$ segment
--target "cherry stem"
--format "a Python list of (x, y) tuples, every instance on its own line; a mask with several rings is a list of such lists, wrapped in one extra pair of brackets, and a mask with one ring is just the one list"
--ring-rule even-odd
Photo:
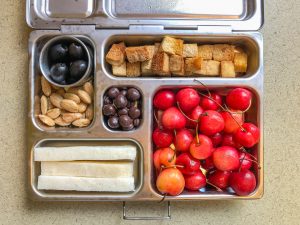
[(160, 130), (161, 128), (161, 127), (158, 119), (156, 115), (156, 112), (154, 110), (154, 118), (159, 128)]
[(241, 170), (242, 164), (245, 159), (246, 155), (246, 152), (241, 160), (240, 158), (241, 164), (240, 162), (239, 171), (238, 169), (239, 173)]
[(199, 123), (198, 122), (197, 120), (194, 120), (190, 118), (184, 113), (180, 107), (179, 102), (177, 102), (177, 106), (180, 111), (187, 119), (191, 121)]
[(165, 193), (162, 198), (158, 203), (160, 203), (164, 201), (166, 196), (167, 196), (167, 193)]
[(196, 79), (194, 79), (194, 82), (198, 82), (199, 83), (206, 88), (207, 91), (209, 95), (210, 98), (211, 96), (211, 94), (208, 87), (203, 83), (200, 81)]
[(167, 166), (161, 165), (162, 170), (163, 169), (174, 168), (180, 167), (178, 168), (184, 168), (184, 166), (182, 165), (177, 165)]
[(242, 152), (249, 154), (249, 156), (253, 158), (254, 160), (258, 161), (258, 159), (254, 156), (252, 154), (248, 153), (244, 147), (242, 147), (239, 149), (243, 151)]
[(196, 131), (196, 138), (197, 144), (200, 144), (199, 135), (198, 131), (199, 125), (199, 123), (197, 123), (195, 133)]
[(219, 192), (223, 192), (223, 190), (211, 183), (207, 180), (206, 183), (213, 187)]

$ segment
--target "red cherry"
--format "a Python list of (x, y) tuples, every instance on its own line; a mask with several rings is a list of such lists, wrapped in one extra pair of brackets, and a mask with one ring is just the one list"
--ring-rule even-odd
[(175, 95), (172, 91), (168, 90), (160, 90), (162, 91), (157, 92), (155, 96), (154, 97), (153, 103), (154, 107), (161, 110), (165, 110), (175, 105)]
[(161, 168), (160, 155), (160, 154), (162, 150), (160, 149), (159, 149), (155, 151), (153, 155), (153, 159), (154, 165), (157, 171), (158, 173)]
[(164, 148), (168, 147), (172, 144), (174, 137), (174, 135), (172, 131), (163, 129), (156, 128), (153, 133), (152, 136), (154, 144), (159, 148)]
[(242, 170), (246, 170), (250, 169), (252, 165), (252, 161), (251, 157), (248, 153), (240, 152), (239, 155), (240, 163), (240, 167), (238, 167)]
[(205, 187), (206, 183), (206, 178), (202, 172), (200, 171), (199, 171), (192, 175), (186, 175), (185, 178), (185, 188), (189, 190), (194, 191), (198, 190), (204, 187)]
[(184, 166), (183, 168), (178, 166), (177, 168), (185, 175), (190, 175), (195, 173), (198, 171), (199, 171), (201, 165), (199, 160), (195, 159), (190, 153), (183, 153), (178, 156), (176, 161), (176, 165), (179, 165)]
[(248, 170), (244, 170), (244, 171), (237, 172), (233, 172), (230, 176), (230, 180), (229, 181), (230, 185), (237, 195), (244, 196), (248, 195), (254, 191), (256, 187), (256, 180), (255, 176), (252, 172)]
[(211, 98), (213, 99), (211, 99), (207, 97), (202, 97), (201, 102), (200, 104), (203, 109), (206, 110), (215, 110), (219, 109), (220, 105), (222, 105), (222, 98), (219, 94), (213, 93), (211, 93)]
[(226, 97), (226, 103), (228, 107), (235, 110), (239, 110), (243, 111), (247, 109), (250, 105), (251, 104), (252, 96), (251, 92), (246, 89), (242, 88), (236, 88), (232, 90), (231, 90)]
[(174, 150), (170, 148), (162, 148), (160, 153), (159, 154), (160, 165), (165, 165), (163, 166), (167, 167), (175, 165), (176, 159), (176, 154)]
[(234, 141), (245, 147), (249, 148), (254, 146), (254, 145), (258, 143), (260, 134), (259, 128), (254, 125), (255, 124), (249, 123), (245, 123), (241, 126), (245, 129), (244, 130), (240, 129), (235, 132), (233, 136)]
[(222, 189), (224, 189), (228, 187), (229, 185), (229, 180), (231, 173), (232, 172), (226, 171), (216, 170), (216, 171), (209, 175), (208, 180), (210, 183)]
[(221, 146), (230, 146), (238, 149), (242, 147), (240, 144), (236, 143), (233, 139), (233, 135), (231, 134), (224, 134), (223, 137), (222, 141)]
[(219, 146), (221, 143), (223, 139), (223, 135), (221, 133), (217, 133), (211, 136), (210, 137), (212, 141), (213, 147), (215, 147), (215, 148)]
[(165, 111), (164, 112), (162, 116), (162, 124), (164, 128), (171, 130), (177, 129), (181, 129), (185, 127), (186, 123), (186, 119), (182, 113), (175, 107), (170, 107), (172, 108), (169, 108)]
[(176, 196), (180, 194), (183, 190), (185, 185), (185, 180), (181, 172), (176, 168), (167, 168), (162, 171), (157, 178), (156, 183), (157, 189), (163, 194), (168, 194), (172, 196)]
[(211, 156), (214, 150), (213, 147), (211, 139), (209, 137), (199, 134), (201, 135), (198, 135), (199, 142), (198, 144), (196, 137), (193, 141), (190, 146), (190, 152), (193, 157), (200, 160), (205, 159)]
[(239, 156), (239, 152), (234, 148), (229, 146), (224, 146), (217, 148), (213, 153), (213, 161), (216, 168), (223, 171), (228, 171), (238, 169), (240, 164)]
[[(201, 106), (197, 106), (188, 114), (187, 115), (190, 119), (198, 121), (200, 117), (200, 116), (203, 112), (203, 110)], [(196, 128), (197, 124), (198, 123), (190, 120), (187, 120), (187, 125), (185, 125), (189, 128)]]
[(213, 169), (215, 168), (212, 157), (210, 157), (202, 161), (201, 162), (202, 168), (203, 168), (208, 171), (209, 170)]
[(200, 131), (204, 134), (210, 136), (222, 131), (224, 128), (224, 120), (222, 116), (219, 112), (211, 110), (207, 110), (202, 113), (200, 117), (199, 126)]
[(176, 150), (181, 151), (189, 151), (189, 149), (190, 145), (194, 138), (193, 135), (190, 130), (184, 129), (177, 131), (174, 141), (175, 139), (175, 143), (174, 143)]
[(223, 111), (225, 112), (221, 112), (221, 114), (224, 120), (225, 125), (224, 128), (224, 132), (227, 133), (234, 133), (239, 129), (242, 124), (243, 126), (244, 120), (244, 116), (242, 112), (241, 114), (241, 111), (234, 113), (236, 112), (231, 113), (227, 112)]
[(189, 112), (193, 110), (200, 102), (200, 97), (196, 90), (195, 90), (191, 88), (183, 88), (185, 89), (181, 89), (176, 95), (176, 99), (182, 111), (187, 112)]

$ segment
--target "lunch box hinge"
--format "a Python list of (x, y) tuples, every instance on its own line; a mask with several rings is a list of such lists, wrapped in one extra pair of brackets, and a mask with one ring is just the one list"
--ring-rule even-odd
[(95, 25), (75, 25), (71, 24), (73, 25), (61, 25), (61, 29), (60, 29), (62, 33), (88, 33), (92, 31), (95, 31), (96, 27)]

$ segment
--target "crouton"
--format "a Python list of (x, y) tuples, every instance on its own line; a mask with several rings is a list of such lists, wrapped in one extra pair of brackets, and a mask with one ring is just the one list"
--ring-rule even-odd
[(161, 43), (155, 43), (154, 46), (154, 54), (159, 53), (157, 52), (161, 51)]
[(126, 72), (128, 77), (137, 77), (141, 76), (140, 62), (130, 63), (128, 62), (126, 66), (127, 68), (126, 67)]
[(158, 52), (160, 53), (155, 54), (153, 58), (152, 65), (152, 69), (153, 73), (158, 75), (165, 76), (169, 76), (170, 74), (169, 61), (169, 57), (166, 53), (162, 52)]
[(234, 57), (234, 49), (231, 45), (225, 44), (217, 44), (213, 46), (213, 60), (220, 61), (233, 61)]
[(112, 65), (118, 66), (124, 63), (125, 59), (125, 50), (126, 46), (125, 46), (124, 42), (122, 42), (118, 44), (113, 44), (106, 56), (106, 62)]
[(236, 53), (234, 57), (234, 66), (235, 72), (247, 72), (247, 58), (248, 58), (246, 53)]
[(182, 76), (186, 75), (184, 73), (184, 58), (181, 56), (175, 55), (171, 55), (170, 58), (170, 70), (172, 74), (173, 75), (178, 76)]
[(204, 59), (205, 60), (211, 60), (213, 56), (213, 45), (202, 45), (198, 46), (198, 56)]
[(153, 59), (149, 60), (148, 60), (141, 63), (141, 72), (142, 76), (149, 76), (153, 74), (152, 69), (152, 65)]
[(234, 65), (232, 61), (222, 61), (221, 64), (221, 76), (223, 77), (230, 78), (234, 78), (236, 75), (234, 68)]
[(184, 44), (183, 47), (183, 57), (186, 58), (190, 58), (197, 57), (198, 55), (198, 48), (197, 44)]
[(241, 46), (232, 45), (233, 49), (234, 49), (234, 53), (245, 53), (243, 48), (239, 47)]
[(149, 60), (153, 57), (154, 51), (154, 46), (140, 46), (136, 47), (127, 47), (125, 50), (127, 58), (130, 63), (138, 62), (142, 62), (148, 60)]
[(125, 76), (127, 75), (126, 68), (126, 62), (124, 62), (124, 63), (118, 66), (114, 65), (112, 65), (112, 71), (113, 75), (118, 76)]
[(201, 65), (201, 69), (196, 71), (194, 71), (194, 74), (202, 75), (207, 76), (219, 76), (220, 74), (220, 63), (219, 61), (211, 60), (203, 60)]
[(185, 71), (187, 75), (191, 75), (196, 71), (201, 69), (203, 59), (199, 57), (194, 57), (196, 58), (189, 58), (185, 59)]
[(180, 55), (180, 57), (183, 53), (183, 40), (177, 39), (167, 36), (165, 36), (161, 44), (161, 48), (163, 52), (165, 52), (170, 55)]

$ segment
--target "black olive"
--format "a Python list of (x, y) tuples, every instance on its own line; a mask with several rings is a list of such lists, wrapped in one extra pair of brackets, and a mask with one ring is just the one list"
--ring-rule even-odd
[(83, 52), (83, 48), (80, 44), (76, 43), (71, 43), (69, 46), (69, 56), (73, 59), (82, 59), (84, 55)]
[(72, 62), (70, 65), (70, 76), (75, 78), (79, 80), (85, 73), (87, 69), (87, 62), (83, 60), (79, 60)]
[(53, 62), (64, 61), (62, 60), (66, 59), (68, 52), (68, 47), (65, 45), (61, 43), (55, 45), (51, 47), (50, 46), (49, 54), (50, 58)]
[(50, 69), (50, 76), (54, 82), (59, 83), (60, 83), (66, 79), (66, 75), (68, 74), (68, 68), (66, 64), (64, 63), (56, 63), (58, 64), (54, 64)]

